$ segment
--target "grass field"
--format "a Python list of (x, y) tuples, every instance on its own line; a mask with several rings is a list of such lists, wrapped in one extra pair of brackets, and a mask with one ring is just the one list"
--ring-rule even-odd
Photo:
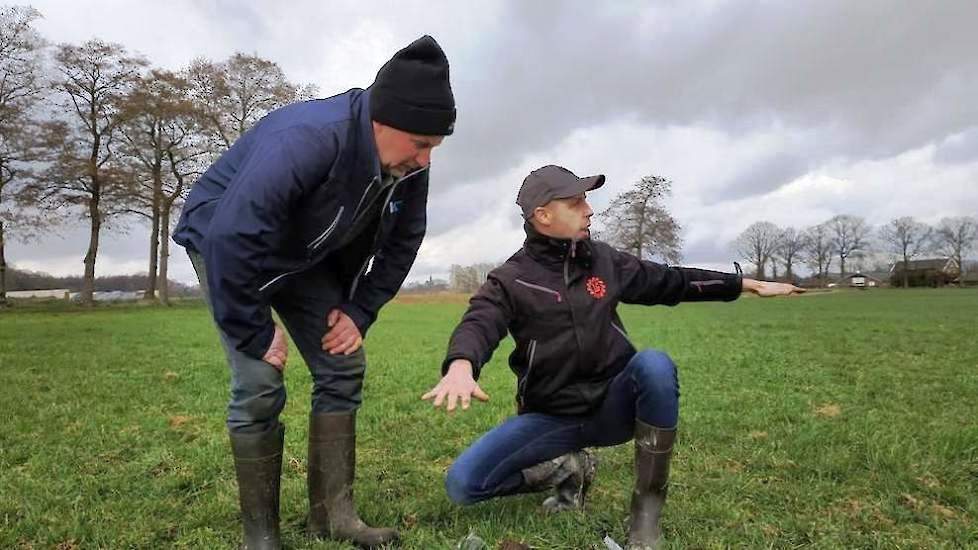
[[(978, 290), (934, 290), (843, 292), (774, 300), (744, 299), (731, 304), (689, 304), (674, 308), (625, 307), (622, 314), (636, 344), (666, 350), (679, 365), (682, 388), (681, 427), (664, 526), (671, 548), (978, 548)], [(15, 308), (0, 314), (0, 548), (232, 548), (238, 540), (236, 490), (223, 421), (228, 376), (207, 311), (199, 303), (167, 309), (135, 306), (48, 310)], [(515, 382), (504, 361), (513, 343), (506, 341), (484, 372), (483, 385), (493, 400), (461, 414), (436, 413), (418, 397), (435, 382), (447, 338), (465, 303), (413, 299), (389, 305), (369, 336), (365, 404), (360, 413), (358, 495), (361, 513), (368, 521), (400, 527), (406, 549), (446, 549), (472, 531), (495, 547), (506, 538), (544, 549), (597, 548), (606, 533), (623, 543), (631, 478), (631, 444), (598, 450), (601, 465), (586, 510), (548, 518), (539, 511), (540, 496), (512, 497), (461, 509), (449, 503), (442, 487), (444, 470), (473, 439), (512, 413)], [(305, 537), (305, 443), (310, 384), (309, 375), (294, 349), (286, 380), (290, 396), (284, 416), (287, 431), (282, 500), (283, 533), (290, 548), (348, 548), (340, 543), (311, 541)]]

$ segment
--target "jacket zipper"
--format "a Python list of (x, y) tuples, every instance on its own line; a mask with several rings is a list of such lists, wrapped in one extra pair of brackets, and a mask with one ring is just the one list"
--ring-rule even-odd
[[(577, 329), (578, 325), (574, 311), (573, 303), (568, 303), (571, 315), (573, 330), (578, 348), (578, 352), (582, 353), (584, 349), (581, 340), (580, 335)], [(569, 294), (570, 291), (569, 268), (571, 253), (575, 248), (575, 243), (572, 242), (571, 249), (566, 256), (564, 262), (563, 271), (565, 286)]]
[(375, 176), (368, 184), (360, 198), (354, 212), (352, 219), (356, 219), (357, 216), (360, 212), (361, 207), (368, 193), (374, 184), (378, 182), (380, 178), (379, 176)]
[[(373, 185), (380, 181), (380, 176), (375, 176), (369, 183), (361, 197), (354, 212), (353, 219), (355, 219), (359, 213), (365, 199), (369, 191)], [(426, 167), (420, 168), (405, 175), (395, 181), (392, 185), (392, 188), (404, 180), (413, 176), (416, 174), (428, 169), (427, 165)]]
[(541, 291), (555, 296), (557, 303), (560, 303), (562, 300), (562, 296), (558, 291), (539, 285), (527, 282), (520, 279), (515, 279), (515, 282), (529, 288)]
[(421, 172), (428, 170), (429, 166), (425, 166), (425, 167), (420, 168), (413, 171), (403, 176), (396, 181), (396, 183), (400, 183), (400, 182), (413, 176)]
[(704, 292), (703, 287), (708, 286), (723, 285), (725, 281), (721, 280), (706, 280), (704, 281), (694, 281), (690, 282), (690, 286), (695, 286), (700, 293)]
[(307, 248), (312, 249), (318, 248), (331, 234), (336, 228), (345, 208), (346, 207), (341, 205), (335, 218), (322, 234), (321, 234), (315, 239), (307, 245)]
[[(398, 184), (406, 178), (421, 170), (418, 170), (394, 182), (390, 187), (381, 209), (381, 220), (378, 224), (371, 247), (373, 249), (380, 234), (382, 229), (382, 223), (383, 215)], [(352, 301), (358, 286), (360, 279), (364, 273), (370, 261), (375, 256), (372, 252), (367, 257), (361, 266), (351, 285), (347, 300)]]
[(267, 288), (279, 280), (285, 277), (302, 271), (301, 269), (286, 272), (278, 275), (272, 279), (267, 282), (258, 289), (259, 292), (263, 292)]
[(624, 330), (624, 329), (616, 325), (612, 320), (611, 325), (611, 326), (628, 341), (628, 343), (634, 347), (634, 344), (632, 343), (630, 338)]
[(527, 371), (521, 382), (519, 391), (521, 408), (525, 406), (525, 397), (528, 384), (534, 363), (535, 355), (537, 344), (537, 340), (531, 340), (530, 343), (528, 353), (528, 364)]
[[(345, 207), (341, 205), (335, 218), (323, 233), (307, 245), (307, 249), (313, 250), (319, 247), (329, 236), (336, 228), (341, 217)], [(257, 291), (262, 292), (267, 288), (284, 277), (300, 272), (303, 269), (298, 269), (279, 274), (261, 286)]]
[(371, 253), (363, 263), (354, 279), (349, 292), (348, 297), (348, 301), (353, 301), (353, 298), (358, 286), (359, 281), (370, 261), (374, 257)]

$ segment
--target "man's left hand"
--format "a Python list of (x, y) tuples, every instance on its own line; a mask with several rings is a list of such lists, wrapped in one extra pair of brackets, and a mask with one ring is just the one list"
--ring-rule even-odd
[(362, 335), (352, 319), (340, 309), (332, 309), (327, 316), (327, 331), (321, 341), (323, 350), (331, 354), (340, 354), (349, 355), (357, 351), (362, 346)]
[(759, 281), (751, 279), (743, 279), (742, 286), (744, 292), (751, 292), (761, 297), (788, 296), (795, 294), (800, 294), (806, 292), (806, 289), (800, 288), (790, 284), (764, 281)]

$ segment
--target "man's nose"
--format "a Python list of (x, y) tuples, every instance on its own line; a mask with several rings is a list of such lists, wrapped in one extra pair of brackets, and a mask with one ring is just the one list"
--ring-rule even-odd
[(431, 149), (425, 149), (420, 152), (416, 158), (418, 163), (420, 167), (427, 167), (430, 163), (431, 153)]

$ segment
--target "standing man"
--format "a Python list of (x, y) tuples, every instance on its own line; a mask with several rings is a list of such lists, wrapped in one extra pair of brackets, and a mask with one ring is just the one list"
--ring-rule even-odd
[(508, 330), (517, 344), (509, 359), (510, 368), (518, 377), (516, 401), (518, 413), (477, 440), (451, 465), (446, 480), (447, 495), (456, 503), (469, 504), (500, 496), (553, 489), (557, 492), (542, 503), (551, 512), (580, 506), (595, 472), (595, 462), (585, 447), (616, 445), (635, 438), (635, 485), (631, 503), (629, 549), (656, 548), (661, 537), (659, 519), (665, 500), (670, 459), (678, 422), (679, 388), (676, 367), (663, 351), (635, 350), (617, 312), (618, 303), (674, 305), (691, 301), (731, 301), (747, 290), (762, 296), (788, 295), (803, 291), (791, 285), (742, 279), (740, 275), (660, 265), (640, 259), (588, 238), (592, 212), (585, 195), (605, 183), (602, 175), (580, 178), (559, 166), (546, 166), (531, 173), (524, 181), (516, 200), (526, 218), (524, 247), (488, 276), (452, 335), (438, 385), (422, 397), (452, 412), (458, 403), (466, 410), (472, 397), (484, 401), (488, 399), (475, 380)]
[(191, 191), (173, 238), (187, 249), (219, 331), (231, 372), (231, 393), (227, 421), (239, 490), (245, 549), (281, 549), (279, 526), (279, 493), (284, 427), (278, 420), (287, 398), (283, 379), (288, 347), (286, 332), (272, 318), (273, 308), (297, 346), (313, 378), (308, 455), (309, 532), (314, 536), (348, 540), (367, 548), (397, 540), (396, 530), (365, 526), (356, 512), (352, 492), (355, 464), (355, 422), (366, 364), (362, 340), (381, 307), (396, 294), (412, 265), (425, 232), (429, 161), (432, 149), (453, 132), (456, 113), (446, 56), (434, 39), (426, 35), (402, 49), (379, 70), (375, 82), (366, 90), (355, 88), (334, 97), (288, 105), (269, 114), (241, 138), (207, 170)]

